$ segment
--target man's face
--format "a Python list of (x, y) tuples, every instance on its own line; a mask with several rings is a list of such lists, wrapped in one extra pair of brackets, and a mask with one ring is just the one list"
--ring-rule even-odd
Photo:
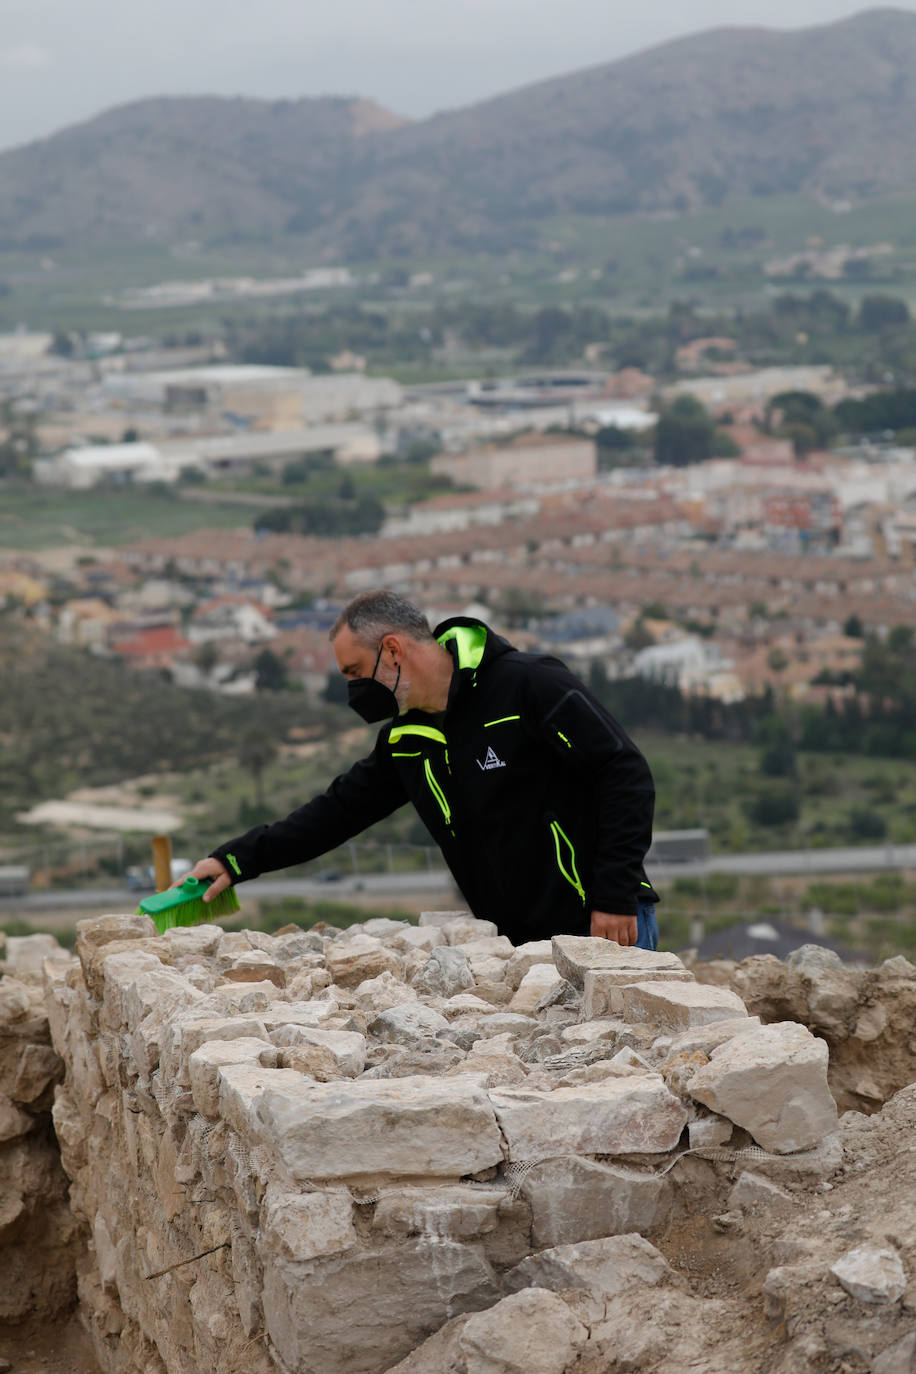
[(348, 681), (360, 678), (370, 678), (374, 675), (379, 682), (395, 691), (399, 706), (402, 711), (406, 708), (410, 684), (394, 665), (395, 658), (400, 662), (396, 639), (389, 647), (389, 636), (384, 637), (382, 652), (378, 658), (378, 646), (371, 648), (360, 643), (348, 626), (344, 625), (333, 640), (333, 648), (339, 670)]
[(348, 626), (344, 625), (338, 633), (333, 642), (333, 649), (339, 670), (347, 680), (371, 676), (376, 659), (377, 649), (371, 649), (359, 644)]

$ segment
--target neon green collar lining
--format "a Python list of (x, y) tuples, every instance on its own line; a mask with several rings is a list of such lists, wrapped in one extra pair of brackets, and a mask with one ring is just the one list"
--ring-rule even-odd
[(438, 641), (444, 648), (449, 641), (455, 641), (459, 669), (476, 669), (480, 665), (485, 651), (487, 636), (486, 626), (455, 626), (445, 631)]

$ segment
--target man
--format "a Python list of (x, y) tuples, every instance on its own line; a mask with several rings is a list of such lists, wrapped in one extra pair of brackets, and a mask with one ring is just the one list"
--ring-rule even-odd
[(470, 909), (517, 944), (565, 933), (601, 935), (622, 945), (657, 948), (656, 894), (646, 878), (642, 860), (651, 840), (654, 788), (647, 762), (616, 722), (562, 663), (545, 655), (520, 652), (478, 620), (460, 617), (445, 621), (433, 633), (419, 610), (392, 592), (376, 591), (359, 595), (341, 612), (330, 633), (338, 666), (348, 683), (349, 704), (369, 723), (384, 721), (372, 753), (334, 780), (326, 792), (274, 824), (259, 826), (223, 845), (192, 869), (193, 876), (213, 878), (208, 898), (235, 882), (319, 856), (411, 801), (439, 847)]

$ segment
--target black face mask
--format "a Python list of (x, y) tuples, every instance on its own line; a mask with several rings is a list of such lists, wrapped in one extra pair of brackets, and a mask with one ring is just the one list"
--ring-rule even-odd
[(348, 682), (348, 704), (366, 723), (373, 724), (395, 716), (399, 713), (400, 708), (395, 694), (400, 678), (400, 665), (398, 665), (397, 676), (394, 689), (387, 687), (375, 678), (383, 647), (380, 645), (371, 677), (353, 679)]

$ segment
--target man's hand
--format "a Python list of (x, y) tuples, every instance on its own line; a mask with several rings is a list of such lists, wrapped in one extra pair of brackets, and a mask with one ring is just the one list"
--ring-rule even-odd
[(633, 916), (615, 915), (594, 910), (591, 915), (590, 933), (594, 937), (605, 938), (616, 942), (622, 946), (635, 946), (637, 939), (637, 918)]
[(204, 902), (208, 902), (232, 884), (229, 874), (220, 861), (212, 857), (208, 857), (197, 862), (189, 872), (171, 886), (178, 886), (188, 877), (193, 877), (199, 879), (212, 878), (213, 880), (203, 895)]

